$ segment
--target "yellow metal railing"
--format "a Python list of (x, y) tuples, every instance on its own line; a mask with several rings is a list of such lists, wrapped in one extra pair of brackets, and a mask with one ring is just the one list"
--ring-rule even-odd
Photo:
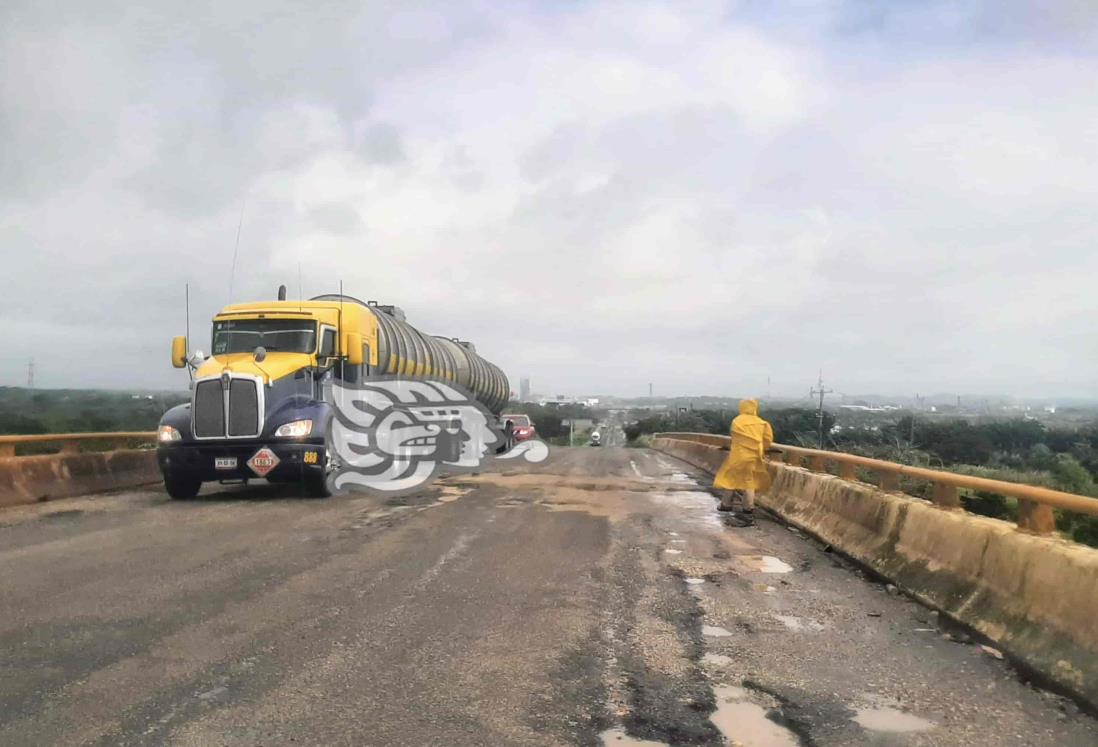
[(81, 442), (102, 442), (114, 447), (136, 441), (156, 441), (157, 433), (153, 432), (119, 432), (44, 434), (22, 435), (0, 435), (0, 458), (16, 456), (15, 451), (18, 445), (47, 443), (60, 445), (60, 453), (73, 453), (78, 451)]
[[(1098, 499), (1054, 490), (1048, 488), (923, 468), (850, 454), (779, 444), (773, 444), (774, 449), (781, 451), (786, 465), (807, 468), (816, 472), (826, 472), (829, 464), (835, 464), (839, 478), (853, 481), (858, 479), (858, 469), (868, 470), (876, 476), (879, 489), (898, 493), (900, 477), (905, 477), (925, 481), (933, 486), (932, 503), (944, 509), (962, 510), (958, 489), (978, 490), (1016, 499), (1019, 507), (1018, 525), (1020, 529), (1040, 534), (1049, 534), (1055, 531), (1055, 519), (1052, 508), (1098, 516)], [(654, 437), (690, 441), (726, 450), (731, 439), (727, 436), (689, 433), (658, 433)]]

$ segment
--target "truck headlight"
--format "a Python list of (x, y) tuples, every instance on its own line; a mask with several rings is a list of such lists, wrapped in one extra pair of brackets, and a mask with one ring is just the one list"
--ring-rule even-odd
[(274, 434), (276, 437), (293, 438), (299, 438), (307, 436), (311, 432), (313, 421), (310, 419), (294, 421), (282, 425), (278, 427)]
[(181, 433), (175, 428), (169, 425), (160, 425), (158, 429), (158, 441), (162, 443), (174, 442), (182, 440)]

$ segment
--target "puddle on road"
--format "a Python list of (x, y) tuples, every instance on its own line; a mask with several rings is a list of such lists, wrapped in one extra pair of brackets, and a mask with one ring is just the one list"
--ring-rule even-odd
[(626, 734), (621, 728), (604, 731), (600, 735), (604, 747), (610, 747), (614, 746), (623, 747), (669, 747), (666, 743), (656, 741), (637, 739)]
[(727, 637), (733, 634), (725, 628), (717, 626), (703, 625), (702, 628), (702, 632), (704, 636), (715, 637)]
[(677, 490), (666, 492), (656, 492), (651, 494), (652, 500), (673, 504), (679, 511), (677, 516), (695, 526), (724, 530), (724, 525), (714, 508), (715, 504), (713, 497), (710, 493), (698, 490)]
[(788, 573), (793, 571), (793, 567), (776, 557), (763, 555), (737, 555), (736, 559), (748, 566), (753, 570), (764, 573)]
[(722, 686), (714, 688), (717, 704), (716, 710), (710, 717), (711, 721), (730, 742), (745, 747), (799, 747), (800, 742), (793, 733), (768, 718), (766, 709), (747, 700), (747, 691), (740, 687)]
[(894, 708), (886, 707), (878, 707), (876, 708), (857, 708), (854, 721), (867, 730), (882, 732), (897, 732), (901, 733), (925, 731), (934, 728), (936, 724), (928, 720)]

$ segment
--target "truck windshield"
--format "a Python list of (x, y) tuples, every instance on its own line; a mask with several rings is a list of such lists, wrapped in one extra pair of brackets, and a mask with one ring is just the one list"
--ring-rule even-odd
[(214, 355), (249, 352), (260, 346), (264, 347), (267, 351), (313, 353), (316, 349), (316, 324), (312, 321), (307, 321), (276, 319), (246, 319), (214, 321), (212, 350)]

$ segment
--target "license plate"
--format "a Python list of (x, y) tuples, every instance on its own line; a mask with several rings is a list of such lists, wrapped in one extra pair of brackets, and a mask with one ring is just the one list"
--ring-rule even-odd
[(215, 458), (215, 469), (220, 470), (232, 470), (237, 468), (237, 457), (222, 457), (220, 458)]

